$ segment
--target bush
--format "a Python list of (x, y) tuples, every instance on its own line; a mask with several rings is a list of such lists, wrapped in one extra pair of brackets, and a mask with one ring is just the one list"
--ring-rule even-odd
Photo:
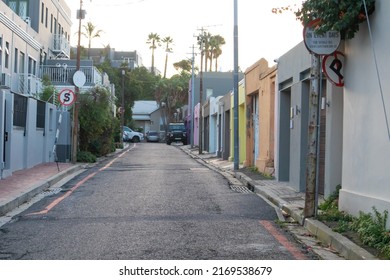
[(92, 163), (96, 162), (97, 159), (95, 155), (90, 152), (86, 151), (79, 151), (77, 154), (77, 161), (79, 162)]
[(111, 109), (111, 104), (109, 92), (105, 88), (97, 87), (84, 94), (81, 94), (79, 99), (80, 105), (80, 112), (79, 116), (80, 126), (80, 149), (83, 151), (88, 151), (97, 156), (104, 156), (112, 152), (114, 144), (114, 136), (119, 128), (119, 120), (113, 116)]
[(379, 213), (375, 207), (373, 207), (373, 213), (366, 213), (360, 212), (359, 217), (353, 220), (350, 225), (350, 228), (358, 233), (359, 237), (363, 243), (380, 251), (381, 255), (386, 259), (390, 259), (390, 231), (386, 231), (386, 223), (388, 216), (388, 211), (386, 210), (383, 214)]

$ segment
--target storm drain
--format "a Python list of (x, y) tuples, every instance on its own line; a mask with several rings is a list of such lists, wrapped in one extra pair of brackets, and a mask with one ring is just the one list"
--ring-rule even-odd
[(43, 192), (39, 194), (39, 196), (43, 197), (52, 196), (50, 195), (55, 195), (61, 192), (63, 190), (60, 188), (53, 188), (45, 190)]
[(251, 194), (254, 193), (245, 186), (241, 185), (230, 185), (230, 189), (231, 189), (236, 192), (239, 193), (247, 194)]

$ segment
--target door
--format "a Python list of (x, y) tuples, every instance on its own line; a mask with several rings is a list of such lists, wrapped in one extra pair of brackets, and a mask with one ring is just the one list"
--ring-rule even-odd
[(254, 151), (253, 149), (254, 157), (254, 165), (256, 165), (256, 162), (259, 156), (259, 135), (260, 131), (259, 118), (259, 106), (258, 101), (259, 99), (257, 94), (254, 94), (252, 98), (252, 104), (253, 104), (252, 108), (253, 112), (252, 111), (253, 121), (254, 145)]

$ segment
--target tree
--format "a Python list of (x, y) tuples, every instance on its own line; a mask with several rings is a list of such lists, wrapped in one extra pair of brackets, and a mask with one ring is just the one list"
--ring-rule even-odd
[(148, 36), (147, 42), (146, 43), (150, 45), (150, 49), (152, 50), (152, 60), (151, 71), (153, 75), (155, 73), (154, 66), (154, 61), (155, 55), (154, 57), (154, 52), (157, 47), (161, 46), (160, 41), (160, 36), (156, 33), (150, 33)]
[[(174, 68), (181, 73), (183, 72), (186, 73), (191, 73), (192, 71), (192, 61), (189, 59), (185, 59), (183, 60), (182, 60), (173, 64)], [(182, 71), (179, 71), (180, 70)]]
[(90, 58), (90, 51), (92, 39), (100, 37), (100, 34), (104, 31), (100, 30), (96, 30), (96, 26), (91, 22), (87, 22), (87, 25), (84, 25), (85, 32), (82, 32), (82, 36), (83, 34), (88, 40), (88, 58)]
[(189, 86), (188, 82), (191, 76), (187, 73), (182, 72), (182, 75), (175, 75), (168, 79), (162, 79), (158, 82), (155, 93), (155, 98), (160, 107), (164, 109), (165, 114), (164, 123), (166, 129), (166, 124), (174, 120), (174, 113), (177, 109), (181, 107), (186, 103), (188, 95)]
[(84, 109), (80, 111), (79, 115), (80, 131), (80, 150), (86, 152), (90, 152), (95, 155), (100, 156), (105, 155), (113, 151), (114, 143), (114, 135), (119, 123), (117, 119), (113, 117), (110, 104), (111, 104), (109, 91), (102, 87), (95, 87), (85, 94), (81, 94), (79, 97), (80, 106)]
[(172, 38), (168, 36), (168, 37), (163, 38), (162, 41), (165, 45), (166, 46), (165, 49), (166, 55), (164, 71), (164, 76), (162, 77), (166, 78), (167, 65), (168, 59), (168, 53), (171, 53), (172, 51), (172, 47), (171, 49), (170, 44), (173, 44), (173, 40)]
[(210, 71), (212, 71), (212, 66), (213, 58), (215, 61), (215, 70), (217, 73), (218, 69), (218, 59), (222, 52), (221, 46), (225, 44), (226, 43), (224, 38), (223, 37), (219, 35), (215, 35), (210, 38), (210, 57), (209, 55), (210, 63)]

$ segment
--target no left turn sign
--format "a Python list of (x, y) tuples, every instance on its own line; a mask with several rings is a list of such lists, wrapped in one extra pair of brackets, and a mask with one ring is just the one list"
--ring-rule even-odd
[(68, 89), (64, 89), (59, 93), (58, 98), (60, 102), (63, 106), (69, 106), (73, 104), (76, 98), (75, 94), (72, 90)]

